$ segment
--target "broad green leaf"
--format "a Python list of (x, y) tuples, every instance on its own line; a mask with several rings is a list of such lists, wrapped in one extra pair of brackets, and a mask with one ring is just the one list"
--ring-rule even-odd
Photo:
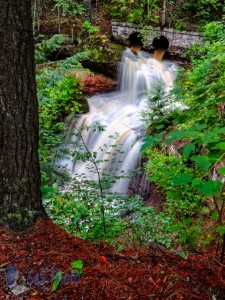
[(203, 144), (205, 145), (213, 143), (215, 143), (221, 140), (220, 136), (216, 135), (218, 134), (213, 134), (212, 132), (208, 132), (203, 135), (202, 136), (200, 142), (201, 140), (200, 144), (203, 145)]
[(225, 166), (224, 166), (220, 168), (219, 171), (222, 176), (225, 176)]
[(192, 222), (192, 218), (186, 218), (188, 219), (183, 219), (183, 223), (186, 225), (190, 225)]
[(181, 138), (185, 137), (186, 131), (175, 130), (169, 133), (169, 137), (166, 140), (166, 144), (169, 144), (176, 140), (180, 140)]
[(192, 180), (193, 175), (191, 174), (182, 174), (175, 176), (173, 179), (174, 186), (175, 185), (186, 185), (186, 184), (191, 182)]
[(75, 260), (77, 261), (73, 261), (71, 264), (72, 268), (75, 269), (82, 269), (83, 267), (83, 261), (81, 260)]
[(141, 148), (141, 151), (142, 153), (149, 148), (153, 146), (155, 146), (159, 144), (160, 143), (165, 132), (163, 131), (161, 132), (160, 133), (153, 136), (147, 136), (144, 140), (143, 144)]
[(198, 187), (198, 191), (201, 192), (207, 196), (208, 196), (212, 197), (214, 193), (215, 194), (220, 194), (222, 190), (223, 184), (221, 181), (215, 180), (210, 180), (205, 182), (204, 182)]
[(182, 242), (186, 242), (189, 237), (188, 233), (184, 232), (183, 231), (180, 235), (180, 239)]
[(169, 137), (166, 139), (166, 143), (169, 144), (176, 140), (179, 140), (183, 138), (188, 138), (195, 139), (199, 137), (202, 133), (198, 131), (188, 130), (175, 130), (169, 133)]
[(194, 179), (193, 179), (192, 183), (192, 187), (198, 186), (198, 185), (202, 184), (202, 180), (200, 178), (196, 178)]
[(187, 160), (192, 152), (194, 152), (196, 147), (195, 146), (193, 143), (192, 143), (185, 145), (182, 149), (182, 153), (185, 160)]
[(164, 131), (160, 132), (160, 133), (155, 135), (154, 138), (154, 145), (152, 146), (154, 146), (160, 143), (162, 139), (164, 134), (165, 134), (165, 131)]
[(183, 89), (180, 87), (175, 87), (177, 88), (173, 88), (171, 92), (172, 93), (178, 95), (182, 92)]
[(141, 149), (142, 154), (145, 150), (146, 150), (152, 146), (153, 146), (153, 142), (154, 142), (153, 136), (148, 136), (144, 139)]
[(208, 157), (206, 156), (192, 156), (191, 159), (193, 161), (195, 161), (197, 169), (202, 170), (207, 170), (212, 164), (208, 159)]
[(225, 132), (225, 127), (220, 127), (222, 128), (216, 128), (212, 130), (212, 133), (217, 134), (224, 134)]
[(217, 230), (221, 236), (224, 235), (225, 235), (225, 226), (219, 226), (217, 229)]
[(221, 157), (221, 153), (217, 152), (212, 152), (208, 154), (207, 155), (208, 159), (212, 162), (212, 164), (216, 163), (217, 160)]
[(218, 213), (214, 212), (213, 212), (211, 216), (211, 219), (215, 221), (218, 220)]
[(176, 224), (172, 226), (171, 231), (171, 232), (175, 233), (180, 231), (182, 227), (183, 226), (179, 223), (181, 222), (177, 223)]
[(52, 292), (56, 291), (60, 282), (62, 278), (62, 272), (58, 272), (53, 280), (52, 287)]
[(216, 143), (218, 144), (214, 145), (213, 149), (216, 149), (225, 150), (225, 142), (219, 142), (221, 143)]
[(192, 130), (197, 131), (201, 131), (207, 126), (204, 124), (200, 124), (198, 125), (194, 125), (189, 128), (189, 130), (194, 131)]

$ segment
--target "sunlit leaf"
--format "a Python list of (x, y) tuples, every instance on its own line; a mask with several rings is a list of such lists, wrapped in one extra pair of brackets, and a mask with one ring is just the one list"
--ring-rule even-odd
[(75, 269), (82, 269), (83, 267), (83, 261), (81, 260), (75, 260), (77, 261), (73, 261), (71, 264), (72, 268)]
[(52, 292), (56, 291), (60, 282), (62, 278), (62, 272), (58, 272), (54, 278), (53, 280), (52, 287)]

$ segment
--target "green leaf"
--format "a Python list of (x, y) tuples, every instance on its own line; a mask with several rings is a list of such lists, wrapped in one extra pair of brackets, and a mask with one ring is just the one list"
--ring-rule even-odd
[(199, 137), (200, 134), (201, 136), (201, 132), (197, 131), (189, 130), (175, 130), (169, 133), (169, 137), (166, 139), (166, 143), (169, 144), (173, 142), (175, 140), (179, 140), (183, 138), (188, 138), (195, 139)]
[(219, 226), (217, 229), (218, 233), (222, 236), (223, 235), (225, 235), (225, 226)]
[(149, 148), (153, 146), (155, 146), (159, 144), (160, 143), (165, 132), (163, 131), (161, 132), (160, 133), (153, 136), (147, 136), (144, 140), (143, 144), (141, 148), (141, 151), (142, 153)]
[(156, 129), (159, 130), (163, 128), (165, 126), (161, 124), (161, 125), (156, 126)]
[(186, 185), (186, 184), (191, 182), (192, 180), (193, 175), (191, 174), (182, 174), (175, 176), (173, 179), (174, 186), (175, 185)]
[(52, 287), (52, 292), (56, 291), (60, 282), (62, 278), (62, 272), (58, 272), (54, 278), (53, 280)]
[(164, 131), (160, 132), (160, 133), (155, 135), (154, 138), (154, 145), (152, 146), (154, 146), (160, 143), (162, 139), (164, 134), (165, 134), (165, 131)]
[(191, 130), (194, 131), (192, 130), (197, 131), (202, 131), (205, 127), (207, 125), (203, 124), (197, 124), (199, 125), (194, 125), (189, 128), (189, 130)]
[(192, 218), (186, 218), (188, 219), (183, 219), (183, 223), (186, 225), (190, 225), (192, 222)]
[(216, 149), (225, 150), (225, 142), (219, 142), (221, 143), (216, 143), (218, 144), (214, 145), (213, 149)]
[(218, 220), (218, 213), (214, 212), (213, 212), (211, 216), (211, 219), (215, 221)]
[(182, 227), (183, 226), (179, 223), (181, 222), (176, 223), (176, 224), (172, 226), (171, 231), (171, 232), (175, 233), (180, 231)]
[(193, 179), (192, 183), (192, 187), (199, 186), (201, 183), (202, 185), (202, 180), (200, 178), (196, 178), (194, 179)]
[(153, 142), (154, 140), (152, 136), (147, 136), (144, 140), (142, 145), (141, 150), (142, 153), (153, 145)]
[(208, 196), (212, 197), (214, 193), (215, 194), (220, 194), (222, 190), (223, 186), (223, 183), (221, 181), (215, 180), (210, 180), (206, 182), (204, 182), (198, 187), (198, 191), (201, 192), (207, 196)]
[(218, 135), (211, 132), (209, 132), (205, 133), (204, 135), (202, 135), (200, 144), (203, 145), (207, 145), (213, 143), (215, 143), (221, 140), (221, 139)]
[(180, 87), (175, 87), (177, 88), (173, 88), (171, 92), (174, 94), (179, 95), (181, 93), (183, 89)]
[(220, 168), (219, 171), (220, 172), (221, 176), (225, 176), (225, 166), (224, 166)]
[(173, 142), (174, 140), (178, 140), (184, 137), (186, 132), (185, 131), (175, 130), (169, 133), (169, 137), (166, 139), (166, 143), (169, 144)]
[(75, 269), (82, 269), (83, 267), (83, 261), (81, 260), (75, 260), (77, 261), (73, 261), (71, 264), (72, 268)]
[(200, 170), (207, 170), (212, 164), (208, 159), (208, 157), (206, 156), (192, 156), (191, 159), (193, 161), (195, 161), (197, 169)]
[(185, 160), (187, 160), (192, 152), (194, 152), (196, 147), (195, 148), (195, 144), (191, 143), (186, 145), (182, 148), (182, 153)]

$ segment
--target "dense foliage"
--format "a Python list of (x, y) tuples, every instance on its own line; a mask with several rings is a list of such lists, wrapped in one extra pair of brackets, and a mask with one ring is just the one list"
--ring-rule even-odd
[[(192, 65), (188, 71), (181, 70), (178, 77), (174, 91), (176, 100), (184, 104), (183, 108), (172, 111), (159, 118), (152, 119), (149, 128), (150, 135), (146, 138), (145, 146), (148, 162), (146, 166), (149, 180), (154, 181), (165, 192), (165, 202), (163, 210), (163, 221), (167, 220), (170, 224), (169, 228), (173, 237), (188, 245), (198, 243), (202, 240), (207, 243), (216, 238), (220, 241), (225, 232), (224, 220), (222, 214), (225, 202), (222, 179), (225, 174), (224, 160), (225, 154), (225, 128), (224, 109), (225, 97), (224, 93), (225, 33), (225, 26), (221, 23), (210, 23), (205, 27), (204, 46), (195, 46), (190, 52)], [(205, 228), (207, 219), (209, 220)], [(160, 227), (160, 231), (164, 230)]]
[[(66, 37), (62, 35), (54, 36), (51, 40), (37, 44), (36, 61), (41, 64), (37, 71), (38, 91), (40, 107), (40, 155), (41, 159), (43, 194), (46, 209), (53, 219), (68, 230), (82, 237), (94, 240), (106, 239), (113, 242), (121, 235), (142, 245), (151, 242), (159, 242), (173, 248), (179, 242), (186, 246), (197, 247), (203, 243), (209, 243), (216, 238), (219, 242), (224, 238), (225, 228), (222, 213), (224, 206), (223, 184), (221, 180), (225, 173), (224, 161), (225, 147), (223, 142), (225, 129), (224, 118), (224, 73), (223, 68), (225, 60), (225, 31), (223, 23), (210, 23), (205, 27), (204, 46), (195, 46), (189, 52), (192, 67), (187, 71), (181, 69), (172, 95), (166, 98), (161, 89), (157, 87), (155, 95), (149, 97), (149, 111), (146, 111), (144, 117), (148, 126), (148, 136), (143, 147), (144, 156), (147, 161), (146, 168), (149, 180), (155, 182), (164, 195), (160, 210), (153, 207), (145, 207), (143, 201), (138, 197), (126, 197), (109, 193), (109, 187), (119, 178), (114, 178), (108, 173), (96, 181), (90, 182), (85, 177), (73, 179), (67, 192), (62, 189), (62, 183), (68, 182), (68, 177), (64, 170), (57, 168), (55, 162), (71, 154), (76, 160), (89, 161), (95, 173), (99, 172), (95, 153), (90, 153), (82, 141), (82, 134), (79, 130), (81, 155), (72, 144), (69, 149), (62, 146), (62, 134), (64, 127), (64, 118), (72, 112), (79, 112), (82, 98), (78, 80), (71, 75), (71, 71), (80, 66), (79, 61), (87, 54), (80, 54), (63, 62), (46, 62), (46, 53), (53, 51), (62, 43), (66, 41)], [(112, 6), (113, 18), (126, 18), (127, 21), (139, 23), (158, 22), (161, 2), (155, 1), (121, 1), (116, 0), (104, 4)], [(80, 35), (77, 41), (82, 44), (83, 50), (89, 48), (84, 41), (97, 46), (104, 44), (105, 38), (100, 32), (100, 28), (83, 19)], [(195, 3), (188, 1), (180, 6), (181, 11), (187, 4), (195, 10), (194, 19), (200, 19), (199, 24), (208, 21), (208, 12), (220, 9), (220, 1), (200, 1), (198, 8), (207, 7), (203, 16), (195, 7)], [(164, 109), (168, 102), (180, 102), (183, 107), (168, 111)], [(65, 1), (58, 1), (57, 6), (65, 10), (63, 14), (67, 15)], [(167, 6), (176, 8), (175, 2), (168, 1)], [(139, 17), (149, 10), (145, 18)], [(121, 220), (121, 216), (126, 216), (126, 220)], [(129, 8), (130, 14), (125, 13)], [(79, 7), (79, 14), (83, 13)]]
[(114, 0), (108, 1), (98, 0), (94, 1), (86, 0), (75, 1), (67, 0), (33, 0), (33, 13), (34, 29), (39, 33), (42, 26), (56, 26), (55, 30), (58, 30), (58, 33), (65, 32), (75, 34), (76, 38), (79, 38), (80, 27), (85, 21), (92, 22), (92, 25), (98, 25), (102, 17), (104, 18), (133, 23), (143, 26), (147, 26), (151, 25), (155, 26), (172, 27), (178, 29), (196, 29), (210, 21), (221, 20), (225, 12), (224, 9), (223, 1), (219, 0), (190, 0), (186, 1), (176, 0), (166, 0), (162, 1), (156, 0)]
[(65, 129), (65, 117), (72, 113), (81, 112), (84, 99), (82, 91), (80, 89), (80, 83), (78, 79), (71, 74), (74, 70), (78, 70), (81, 67), (80, 60), (86, 57), (86, 53), (81, 53), (66, 59), (65, 61), (51, 62), (47, 61), (46, 54), (56, 49), (67, 38), (63, 35), (57, 35), (52, 38), (37, 45), (36, 54), (36, 58), (37, 62), (44, 62), (46, 63), (37, 65), (37, 81), (39, 108), (39, 127), (40, 131), (39, 152), (42, 175), (42, 189), (45, 195), (45, 190), (62, 177), (54, 162), (66, 153), (63, 145), (63, 136), (62, 134)]

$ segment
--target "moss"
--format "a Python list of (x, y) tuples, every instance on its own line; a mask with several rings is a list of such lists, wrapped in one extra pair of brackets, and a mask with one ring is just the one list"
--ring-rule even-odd
[(28, 211), (26, 212), (21, 212), (23, 213), (17, 212), (13, 213), (9, 213), (5, 216), (1, 218), (0, 219), (0, 224), (8, 227), (15, 230), (23, 230), (33, 225), (37, 218), (40, 214), (36, 211)]
[(125, 47), (120, 45), (111, 43), (112, 44), (110, 44), (106, 46), (101, 46), (99, 47), (95, 45), (96, 46), (87, 45), (85, 49), (84, 50), (88, 51), (89, 54), (87, 59), (82, 62), (82, 65), (86, 68), (88, 68), (96, 72), (99, 72), (104, 74), (113, 78), (117, 78), (117, 72), (118, 64), (120, 61)]

